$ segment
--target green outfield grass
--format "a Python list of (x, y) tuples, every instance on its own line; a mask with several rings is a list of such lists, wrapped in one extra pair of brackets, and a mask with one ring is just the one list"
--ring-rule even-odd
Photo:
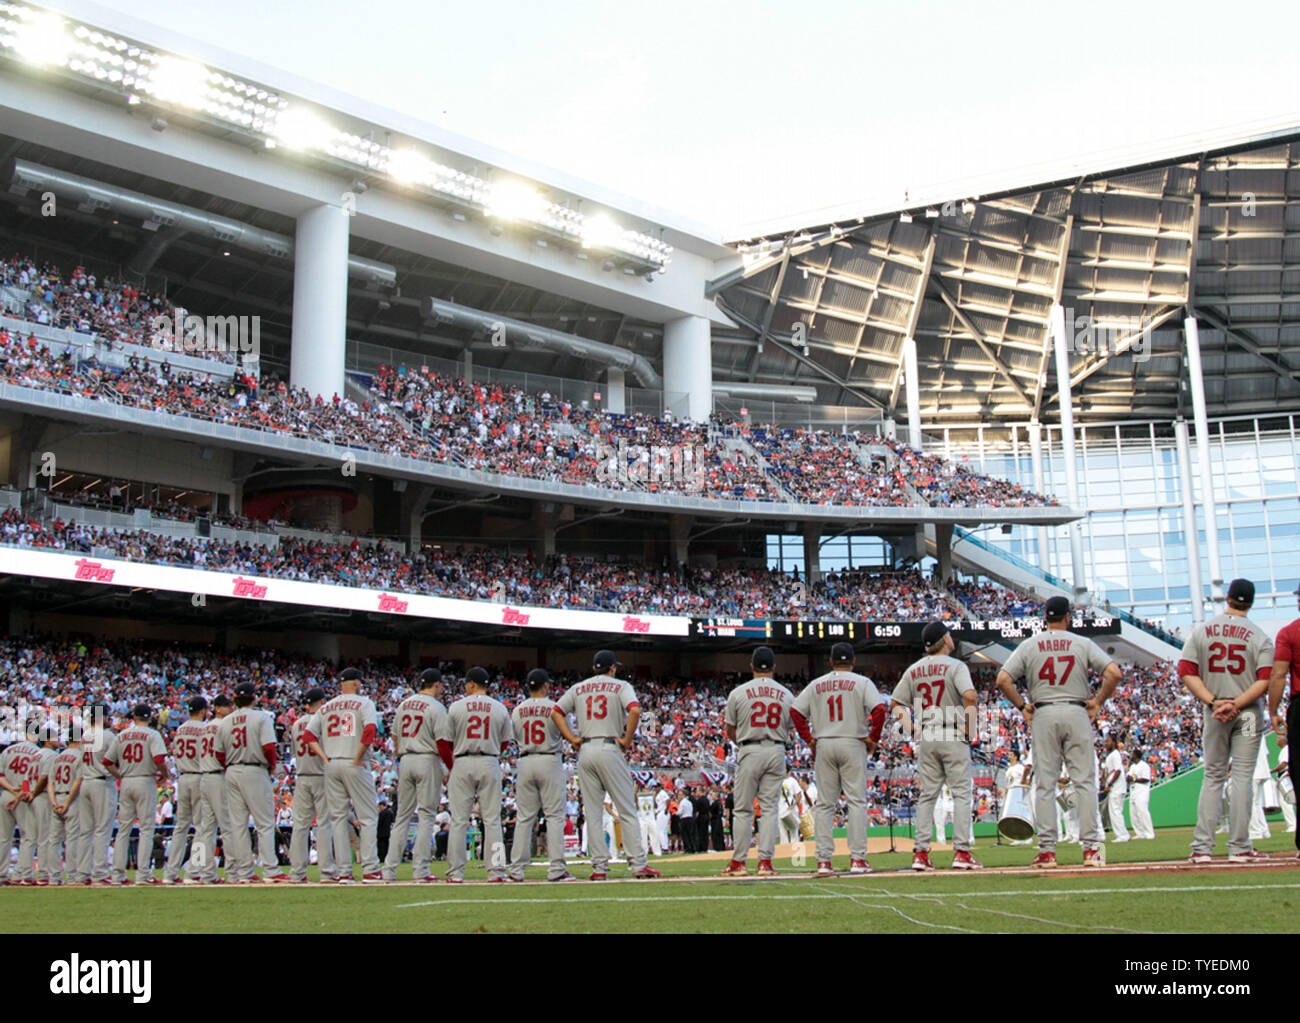
[[(317, 885), (199, 886), (135, 889), (63, 889), (7, 888), (0, 891), (4, 930), (13, 933), (98, 932), (461, 932), (510, 933), (883, 932), (887, 933), (996, 932), (1107, 933), (1207, 931), (1291, 932), (1300, 922), (1300, 866), (1254, 871), (1207, 869), (1165, 873), (1065, 875), (1050, 871), (1023, 876), (958, 873), (946, 869), (952, 853), (935, 852), (937, 872), (920, 877), (895, 872), (911, 863), (909, 854), (873, 854), (875, 873), (866, 877), (750, 881), (717, 879), (720, 864), (665, 858), (652, 861), (667, 875), (693, 881), (525, 885), (325, 886)], [(1154, 841), (1107, 845), (1108, 864), (1185, 859), (1190, 832), (1179, 830), (1159, 834)], [(1026, 865), (1035, 852), (1031, 847), (996, 847), (987, 839), (979, 842), (974, 854), (989, 867)], [(1257, 847), (1279, 854), (1293, 850), (1293, 835), (1277, 834)], [(1057, 853), (1064, 867), (1081, 863), (1080, 847), (1066, 845)], [(615, 864), (610, 879), (625, 876), (627, 867)], [(482, 869), (470, 868), (467, 880), (483, 879)], [(528, 878), (542, 880), (546, 869), (534, 867)], [(575, 873), (584, 877), (590, 868), (575, 864)], [(1216, 854), (1227, 855), (1223, 835)], [(777, 867), (795, 873), (788, 861)], [(409, 865), (398, 876), (410, 878)]]

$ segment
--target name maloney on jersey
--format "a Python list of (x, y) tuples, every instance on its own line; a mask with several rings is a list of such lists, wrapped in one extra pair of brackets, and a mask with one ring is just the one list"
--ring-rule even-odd
[(947, 674), (948, 666), (941, 662), (933, 662), (923, 666), (918, 666), (912, 669), (911, 674), (913, 678), (925, 678)]

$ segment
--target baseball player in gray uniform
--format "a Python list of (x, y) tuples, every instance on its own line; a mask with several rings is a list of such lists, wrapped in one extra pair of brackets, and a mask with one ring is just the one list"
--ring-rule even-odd
[(181, 884), (180, 873), (182, 864), (185, 860), (190, 826), (195, 825), (195, 843), (202, 843), (199, 821), (202, 804), (201, 788), (203, 776), (201, 762), (208, 705), (205, 697), (195, 696), (188, 703), (190, 719), (178, 727), (172, 741), (172, 757), (178, 773), (172, 839), (163, 875), (164, 883)]
[(204, 721), (199, 730), (200, 747), (199, 760), (199, 803), (195, 838), (186, 867), (187, 882), (220, 884), (226, 881), (217, 874), (217, 838), (219, 830), (223, 842), (228, 843), (231, 832), (230, 821), (227, 811), (225, 771), (216, 755), (216, 742), (221, 720), (233, 713), (234, 707), (228, 695), (216, 695), (212, 702), (213, 718)]
[(80, 808), (80, 837), (78, 877), (89, 885), (110, 885), (114, 883), (109, 876), (109, 850), (113, 824), (117, 810), (117, 780), (100, 761), (113, 736), (107, 729), (111, 723), (110, 710), (106, 705), (92, 708), (83, 732), (82, 754), (83, 758), (82, 787), (79, 798)]
[(294, 791), (290, 848), (290, 877), (293, 882), (306, 883), (310, 855), (310, 830), (315, 826), (319, 876), (324, 882), (335, 879), (333, 829), (326, 798), (324, 764), (312, 751), (308, 724), (325, 700), (325, 691), (319, 687), (312, 687), (305, 695), (305, 713), (295, 720), (291, 728), (291, 745), (295, 762)]
[(37, 763), (37, 776), (31, 791), (32, 795), (31, 804), (33, 810), (37, 847), (37, 869), (35, 873), (35, 885), (46, 886), (51, 882), (50, 865), (56, 862), (49, 847), (49, 841), (53, 823), (53, 812), (48, 791), (50, 767), (59, 752), (60, 744), (59, 729), (56, 724), (47, 723), (40, 729), (40, 752)]
[(0, 755), (0, 786), (5, 792), (0, 798), (0, 845), (3, 849), (3, 858), (0, 862), (0, 870), (8, 874), (15, 826), (19, 832), (19, 846), (15, 877), (6, 883), (35, 886), (34, 867), (37, 847), (35, 815), (32, 806), (32, 789), (36, 782), (40, 748), (32, 742), (20, 741), (9, 746)]
[(453, 745), (453, 763), (447, 785), (451, 822), (449, 830), (447, 882), (462, 883), (467, 857), (467, 831), (474, 802), (478, 802), (484, 837), (483, 854), (489, 882), (506, 881), (506, 859), (501, 822), (501, 778), (500, 755), (504, 747), (514, 736), (510, 715), (502, 703), (487, 695), (488, 671), (474, 666), (465, 675), (465, 696), (451, 705), (440, 737)]
[[(50, 762), (47, 775), (46, 796), (51, 809), (51, 822), (46, 844), (39, 854), (41, 867), (49, 883), (53, 885), (85, 883), (79, 874), (78, 847), (80, 833), (78, 796), (81, 788), (82, 761), (81, 754), (81, 724), (74, 720), (69, 726), (69, 744), (67, 749), (57, 754)], [(60, 857), (60, 845), (64, 846), (64, 857)]]
[(430, 883), (440, 880), (430, 871), (434, 818), (437, 812), (442, 786), (443, 767), (452, 763), (451, 743), (445, 738), (439, 741), (448, 712), (439, 699), (442, 688), (442, 676), (438, 669), (430, 668), (420, 674), (419, 691), (405, 698), (397, 709), (391, 731), (396, 754), (399, 758), (396, 812), (383, 871), (386, 880), (394, 882), (406, 842), (412, 817), (418, 821), (412, 854), (413, 880)]
[(215, 755), (225, 770), (225, 796), (230, 828), (222, 837), (227, 849), (227, 875), (239, 884), (256, 883), (255, 865), (247, 823), (251, 814), (257, 834), (257, 850), (263, 881), (282, 882), (289, 880), (288, 875), (279, 870), (274, 841), (274, 797), (271, 779), (278, 760), (273, 718), (269, 712), (254, 708), (256, 689), (252, 682), (243, 682), (235, 688), (235, 710), (219, 721), (215, 741)]
[(158, 785), (167, 780), (166, 745), (160, 734), (148, 724), (153, 712), (147, 704), (137, 704), (133, 710), (133, 724), (115, 737), (101, 760), (109, 772), (120, 779), (117, 836), (115, 843), (112, 881), (117, 884), (126, 884), (130, 834), (133, 823), (139, 821), (136, 884), (161, 884), (153, 875), (152, 861), (153, 843), (158, 805)]
[(551, 678), (543, 668), (530, 671), (526, 681), (529, 697), (516, 706), (512, 715), (513, 732), (519, 751), (515, 781), (517, 812), (509, 874), (510, 881), (524, 881), (526, 868), (531, 861), (531, 840), (539, 815), (544, 813), (549, 860), (547, 881), (563, 882), (577, 879), (568, 871), (564, 853), (565, 785), (561, 735), (552, 714), (557, 704), (547, 697)]
[(917, 770), (920, 792), (916, 812), (916, 828), (912, 869), (922, 871), (935, 869), (929, 858), (936, 802), (945, 783), (952, 794), (954, 830), (954, 869), (974, 870), (983, 866), (970, 855), (971, 829), (971, 768), (970, 743), (978, 736), (975, 713), (978, 700), (967, 665), (951, 656), (955, 645), (948, 627), (938, 620), (929, 622), (921, 634), (925, 656), (905, 670), (891, 695), (893, 713), (917, 741)]
[[(634, 787), (625, 754), (631, 748), (640, 716), (639, 699), (630, 683), (617, 679), (618, 658), (612, 651), (600, 650), (593, 659), (594, 675), (566, 690), (551, 714), (564, 738), (579, 751), (578, 775), (584, 814), (588, 823), (588, 843), (592, 861), (591, 881), (606, 880), (610, 853), (601, 823), (607, 794), (620, 817), (630, 824), (637, 819)], [(634, 877), (646, 879), (660, 877), (662, 872), (648, 866), (639, 826), (626, 826), (621, 829), (623, 845)], [(578, 725), (577, 735), (570, 729), (567, 718), (572, 713)]]
[(1223, 790), (1231, 757), (1229, 861), (1241, 864), (1269, 858), (1265, 853), (1255, 850), (1249, 836), (1253, 791), (1253, 773), (1267, 723), (1262, 700), (1267, 693), (1274, 660), (1274, 644), (1267, 634), (1246, 616), (1255, 599), (1255, 585), (1247, 579), (1235, 579), (1228, 585), (1226, 610), (1193, 629), (1181, 653), (1178, 668), (1184, 686), (1206, 706), (1203, 717), (1203, 747), (1204, 771), (1190, 858), (1193, 863), (1210, 863), (1222, 807)]
[(790, 739), (792, 694), (774, 679), (775, 655), (769, 647), (759, 646), (751, 655), (752, 679), (736, 686), (729, 694), (724, 711), (725, 735), (739, 748), (733, 791), (734, 812), (733, 825), (734, 848), (731, 861), (722, 872), (725, 877), (746, 876), (748, 854), (753, 832), (754, 802), (757, 795), (761, 819), (758, 840), (758, 876), (777, 876), (772, 862), (778, 835), (781, 786), (786, 774), (786, 745)]
[[(1039, 852), (1031, 865), (1038, 868), (1056, 868), (1057, 823), (1056, 786), (1063, 762), (1075, 787), (1084, 867), (1104, 866), (1104, 834), (1100, 828), (1094, 722), (1121, 679), (1121, 670), (1095, 642), (1068, 631), (1071, 606), (1066, 597), (1054, 596), (1044, 603), (1045, 631), (1021, 643), (997, 674), (997, 686), (1016, 709), (1024, 710), (1032, 745)], [(1103, 681), (1095, 697), (1090, 694), (1089, 671), (1102, 673)], [(1015, 684), (1023, 678), (1027, 683), (1028, 700), (1019, 695)]]
[(363, 883), (380, 883), (384, 881), (377, 848), (378, 805), (370, 751), (377, 738), (378, 717), (374, 702), (360, 693), (364, 676), (357, 668), (349, 668), (340, 675), (340, 694), (320, 706), (307, 725), (310, 749), (324, 764), (326, 800), (332, 824), (335, 877), (338, 883), (350, 883), (353, 879), (348, 814), (353, 812), (359, 825), (359, 857), (361, 861)]
[(817, 877), (833, 877), (833, 811), (841, 792), (848, 803), (847, 831), (852, 875), (872, 872), (867, 857), (865, 763), (867, 753), (875, 750), (886, 716), (885, 702), (872, 681), (852, 670), (856, 658), (850, 643), (835, 643), (830, 652), (831, 671), (810, 681), (795, 700), (792, 709), (793, 724), (814, 754), (817, 795), (814, 806)]

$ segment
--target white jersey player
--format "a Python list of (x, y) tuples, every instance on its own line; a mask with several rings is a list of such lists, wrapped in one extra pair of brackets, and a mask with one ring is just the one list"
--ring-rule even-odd
[(392, 733), (395, 753), (399, 757), (395, 815), (383, 872), (386, 880), (393, 881), (405, 847), (412, 819), (417, 823), (412, 859), (414, 880), (424, 884), (439, 880), (430, 870), (434, 819), (443, 785), (443, 767), (452, 764), (451, 743), (438, 737), (443, 733), (447, 710), (439, 699), (442, 688), (442, 676), (438, 669), (430, 668), (421, 673), (419, 690), (403, 700), (394, 715)]
[(1130, 754), (1130, 763), (1127, 776), (1130, 793), (1130, 813), (1133, 826), (1135, 839), (1148, 840), (1155, 838), (1149, 806), (1153, 775), (1151, 765), (1144, 760), (1141, 749), (1133, 749)]
[(340, 695), (322, 704), (307, 725), (310, 751), (323, 762), (325, 770), (326, 801), (332, 821), (335, 878), (339, 884), (352, 882), (349, 812), (355, 815), (358, 825), (359, 853), (363, 883), (380, 883), (384, 880), (377, 849), (378, 803), (371, 759), (371, 749), (377, 738), (378, 717), (373, 701), (361, 694), (363, 675), (358, 669), (349, 668), (340, 675)]
[(244, 682), (235, 688), (235, 710), (219, 721), (215, 739), (215, 756), (225, 770), (225, 796), (230, 828), (222, 837), (227, 847), (227, 875), (237, 883), (250, 884), (256, 881), (254, 860), (247, 824), (251, 815), (257, 836), (257, 853), (263, 881), (286, 882), (289, 876), (279, 869), (274, 840), (274, 795), (271, 781), (278, 759), (273, 720), (270, 713), (255, 708), (256, 692), (253, 682)]
[(79, 855), (78, 878), (88, 885), (111, 885), (109, 852), (113, 825), (117, 811), (117, 780), (102, 763), (102, 757), (112, 741), (110, 709), (106, 706), (91, 708), (83, 732), (82, 754), (83, 758), (83, 783), (79, 799), (81, 805), (79, 824), (81, 837)]
[(1114, 841), (1118, 843), (1130, 841), (1130, 836), (1124, 820), (1124, 808), (1128, 790), (1126, 766), (1115, 735), (1109, 735), (1106, 740), (1106, 755), (1102, 768), (1104, 779), (1104, 786), (1108, 791), (1106, 803), (1112, 829), (1115, 835)]
[(34, 868), (37, 849), (35, 816), (32, 807), (32, 789), (36, 782), (40, 748), (30, 741), (20, 741), (6, 748), (0, 755), (0, 787), (4, 790), (0, 798), (0, 849), (3, 853), (0, 869), (7, 876), (10, 867), (13, 833), (16, 827), (19, 833), (19, 849), (15, 877), (6, 883), (35, 886)]
[(864, 874), (872, 871), (867, 859), (865, 770), (867, 753), (875, 750), (886, 715), (885, 702), (871, 680), (852, 671), (855, 655), (850, 643), (835, 643), (830, 654), (831, 671), (811, 681), (797, 696), (791, 711), (794, 727), (813, 750), (818, 793), (814, 808), (818, 876), (833, 876), (833, 810), (841, 793), (849, 804), (847, 826), (851, 874)]
[(153, 874), (152, 859), (159, 785), (167, 780), (166, 746), (160, 734), (148, 724), (153, 711), (147, 704), (138, 704), (133, 711), (133, 724), (115, 737), (102, 759), (104, 766), (119, 780), (118, 828), (113, 861), (113, 883), (126, 885), (130, 832), (135, 821), (139, 820), (139, 839), (137, 847), (136, 884), (160, 884)]
[[(80, 812), (79, 800), (82, 772), (81, 743), (82, 731), (80, 722), (74, 721), (70, 723), (68, 748), (54, 757), (49, 766), (45, 793), (51, 808), (51, 830), (44, 850), (40, 853), (42, 868), (50, 885), (85, 883), (79, 873)], [(62, 870), (59, 846), (63, 847)]]
[(510, 881), (523, 881), (525, 868), (531, 860), (531, 841), (539, 816), (544, 816), (549, 863), (547, 880), (556, 882), (576, 880), (568, 871), (564, 852), (565, 786), (561, 736), (552, 714), (556, 704), (547, 696), (551, 678), (543, 668), (530, 671), (526, 681), (529, 697), (516, 706), (512, 714), (512, 728), (519, 753), (515, 782), (517, 811), (509, 875)]
[(321, 687), (313, 687), (304, 694), (305, 712), (293, 721), (290, 732), (291, 749), (294, 757), (294, 796), (291, 814), (290, 861), (289, 877), (293, 883), (306, 883), (311, 833), (315, 830), (319, 876), (322, 881), (335, 881), (333, 827), (326, 798), (324, 764), (312, 751), (308, 725), (326, 698)]
[[(177, 774), (175, 813), (170, 849), (163, 876), (164, 883), (181, 884), (180, 873), (190, 844), (188, 836), (191, 825), (195, 828), (195, 842), (201, 846), (203, 840), (200, 822), (203, 807), (202, 792), (203, 767), (202, 760), (208, 705), (205, 697), (195, 696), (189, 702), (190, 719), (178, 727), (173, 737), (171, 751)], [(195, 861), (196, 865), (204, 859), (201, 854)]]

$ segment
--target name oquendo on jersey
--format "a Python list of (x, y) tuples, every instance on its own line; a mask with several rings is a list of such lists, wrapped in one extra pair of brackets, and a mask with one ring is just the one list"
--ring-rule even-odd
[(832, 671), (811, 681), (796, 698), (791, 709), (792, 719), (796, 729), (804, 740), (830, 738), (849, 738), (878, 740), (886, 715), (885, 702), (872, 681), (864, 676), (850, 671)]
[(311, 718), (307, 727), (328, 758), (352, 760), (365, 748), (361, 763), (368, 766), (370, 762), (370, 748), (376, 740), (378, 719), (374, 702), (367, 697), (356, 694), (343, 694), (325, 702)]
[(933, 655), (922, 658), (906, 669), (891, 694), (891, 700), (909, 708), (912, 714), (914, 734), (920, 742), (968, 742), (974, 737), (968, 733), (967, 713), (963, 696), (974, 689), (968, 668), (963, 662), (946, 655)]
[(324, 763), (309, 748), (313, 737), (308, 728), (312, 715), (303, 714), (299, 716), (290, 727), (291, 748), (294, 759), (294, 771), (297, 776), (312, 775), (324, 775)]
[(48, 785), (53, 793), (56, 802), (65, 802), (76, 780), (81, 777), (82, 767), (82, 759), (81, 752), (77, 750), (65, 750), (54, 757), (48, 769)]
[(274, 769), (277, 760), (273, 719), (270, 713), (250, 707), (237, 709), (218, 723), (215, 747), (215, 754), (221, 766), (226, 768), (243, 765), (263, 766), (270, 770)]
[(165, 762), (166, 746), (160, 734), (152, 728), (133, 726), (118, 734), (104, 756), (104, 762), (113, 764), (123, 777), (153, 777)]
[(1093, 640), (1062, 630), (1048, 630), (1022, 642), (1004, 664), (1003, 669), (1015, 681), (1026, 680), (1029, 702), (1037, 706), (1060, 702), (1087, 702), (1091, 697), (1089, 671), (1102, 672), (1112, 660)]
[(605, 738), (622, 738), (625, 732), (628, 713), (632, 707), (640, 706), (637, 696), (630, 683), (605, 675), (591, 677), (575, 685), (565, 692), (556, 704), (565, 715), (571, 715), (576, 719), (578, 736), (584, 739)]
[(1244, 617), (1223, 613), (1194, 628), (1185, 644), (1178, 665), (1179, 675), (1198, 675), (1216, 699), (1237, 697), (1260, 680), (1269, 678), (1274, 658), (1274, 643), (1259, 626)]
[(755, 678), (734, 688), (728, 696), (724, 712), (724, 723), (735, 728), (736, 743), (770, 740), (784, 744), (788, 742), (792, 722), (790, 710), (795, 698), (784, 686), (770, 678)]
[(510, 715), (503, 704), (494, 698), (486, 695), (465, 696), (454, 702), (448, 711), (442, 738), (452, 743), (455, 757), (470, 755), (483, 755), (498, 756), (503, 748), (514, 736)]
[[(202, 766), (204, 747), (204, 738), (208, 733), (207, 722), (188, 721), (179, 726), (172, 740), (171, 753), (179, 773), (197, 773), (205, 770)], [(218, 766), (214, 759), (214, 770)]]
[(529, 698), (516, 706), (512, 715), (512, 723), (516, 742), (522, 753), (553, 754), (561, 751), (561, 735), (551, 713), (557, 706), (556, 702), (546, 698)]
[(395, 713), (392, 730), (396, 751), (399, 755), (437, 753), (448, 770), (452, 767), (454, 760), (452, 743), (444, 735), (448, 711), (444, 705), (434, 697), (417, 692), (404, 699)]
[[(37, 779), (40, 750), (34, 743), (23, 741), (8, 747), (0, 756), (0, 770), (8, 784), (21, 791), (25, 786), (29, 788)], [(4, 793), (0, 797), (7, 801), (9, 797)]]

